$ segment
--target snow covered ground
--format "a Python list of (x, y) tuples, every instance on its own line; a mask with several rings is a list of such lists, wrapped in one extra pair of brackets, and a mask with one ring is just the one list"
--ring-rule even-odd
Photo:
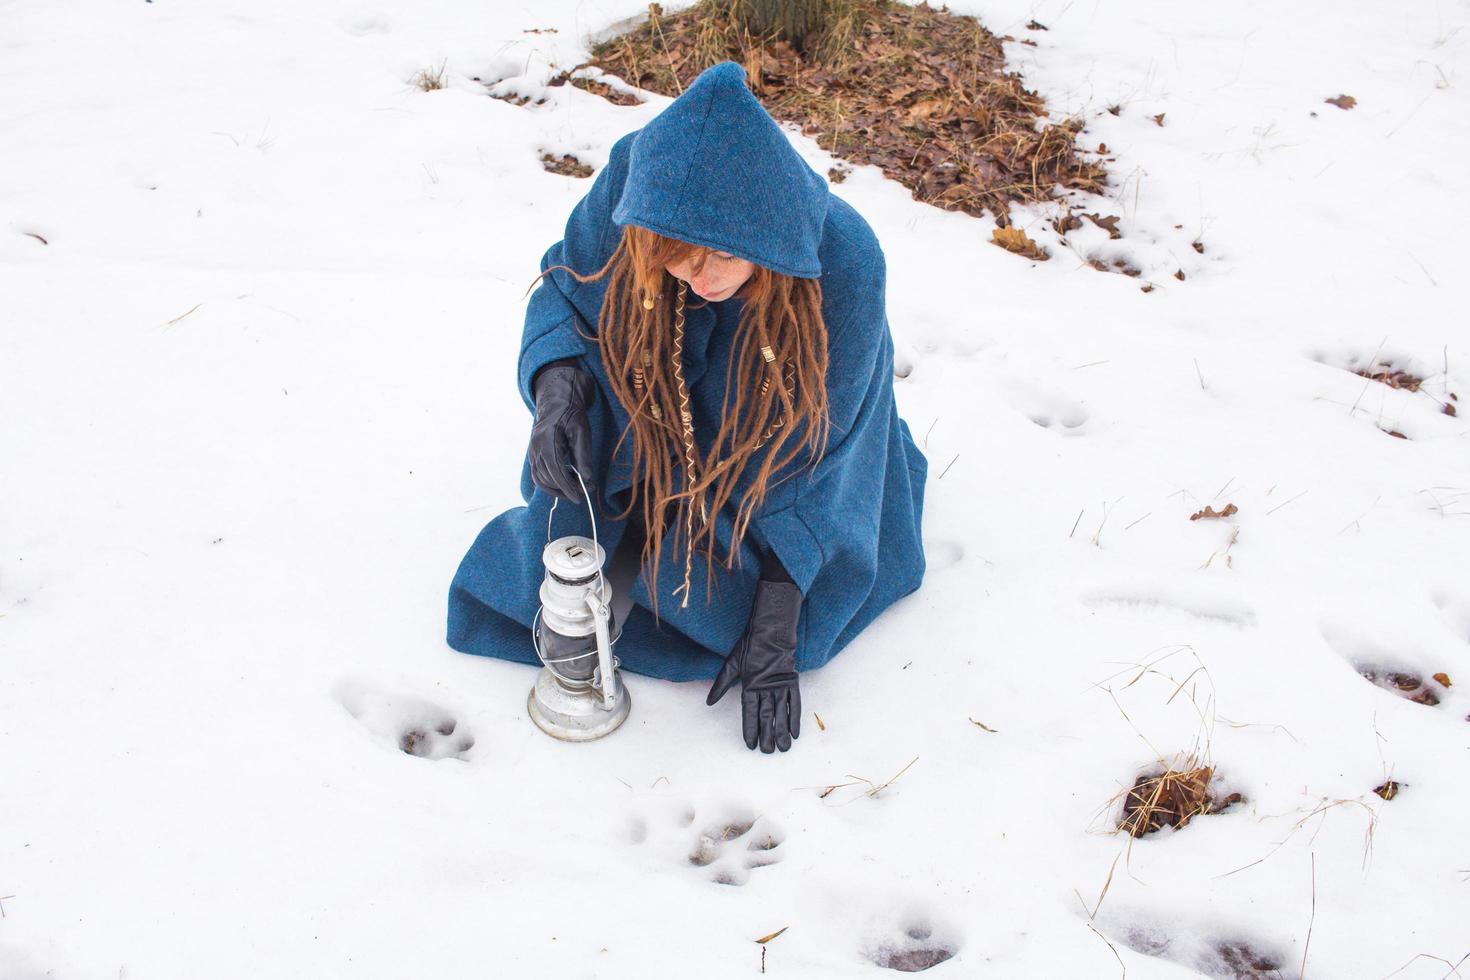
[[(575, 152), (594, 164), (664, 102), (620, 109), (574, 88), (540, 86), (640, 3), (357, 0), (2, 2), (0, 23), (0, 978), (752, 976), (763, 962), (771, 976), (850, 978), (948, 951), (936, 977), (1232, 977), (1261, 957), (1298, 978), (1446, 977), (1470, 952), (1470, 465), (1464, 162), (1470, 154), (1470, 3), (1211, 3), (978, 0), (953, 5), (1020, 39), (1007, 49), (1030, 83), (1114, 156), (1115, 192), (1088, 205), (1121, 217), (1119, 240), (1090, 225), (1059, 244), (1038, 212), (1028, 229), (1054, 256), (1035, 264), (988, 245), (991, 223), (924, 207), (868, 168), (834, 189), (870, 219), (887, 251), (902, 410), (932, 460), (926, 515), (930, 578), (827, 668), (803, 678), (804, 734), (789, 755), (750, 754), (738, 738), (738, 698), (706, 709), (703, 688), (630, 678), (635, 714), (614, 738), (576, 747), (546, 739), (524, 715), (531, 669), (454, 654), (442, 641), (445, 592), (456, 562), (483, 522), (514, 502), (528, 421), (511, 382), (526, 286), (588, 182), (546, 174), (540, 153)], [(1138, 841), (1110, 834), (1119, 793), (1158, 759), (1201, 751), (1245, 804)], [(1419, 673), (1441, 700), (1422, 706), (1365, 681), (1360, 669)], [(1376, 359), (1428, 379), (1415, 393), (1355, 376)], [(547, 99), (522, 108), (487, 96), (486, 82)], [(1090, 257), (1133, 264), (1139, 279), (1088, 270)], [(443, 65), (448, 88), (425, 94), (410, 79)], [(425, 731), (424, 758), (398, 750), (407, 730)], [(820, 173), (832, 163), (809, 139), (796, 141)], [(1371, 791), (1390, 777), (1403, 791), (1387, 803)], [(1227, 520), (1187, 518), (1234, 503)]]

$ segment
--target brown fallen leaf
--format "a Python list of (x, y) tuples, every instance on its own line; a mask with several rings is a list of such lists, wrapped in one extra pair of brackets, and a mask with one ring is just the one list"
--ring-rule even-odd
[(1432, 675), (1433, 679), (1441, 685), (1447, 688), (1451, 686), (1451, 681), (1448, 675), (1443, 672), (1439, 672)]
[(1360, 369), (1353, 372), (1359, 376), (1385, 384), (1392, 388), (1418, 392), (1423, 384), (1425, 379), (1402, 370), (1395, 370), (1391, 366), (1381, 371), (1376, 371)]
[(1166, 113), (1161, 113), (1151, 117), (1157, 126), (1163, 127)]
[(1177, 270), (1174, 276), (1177, 280), (1183, 281), (1187, 278), (1183, 270)]
[(915, 91), (914, 85), (900, 84), (885, 92), (885, 99), (889, 105), (895, 105), (907, 97)]
[(1415, 691), (1424, 683), (1417, 674), (1399, 672), (1387, 672), (1384, 681), (1402, 691)]
[(1442, 413), (1452, 417), (1457, 417), (1457, 409), (1455, 405), (1447, 402), (1443, 405)]
[(968, 718), (970, 722), (985, 731), (991, 733), (998, 733), (998, 731), (972, 718)]
[(558, 158), (549, 153), (542, 155), (543, 168), (549, 172), (560, 175), (581, 178), (587, 178), (593, 175), (594, 169), (589, 165), (581, 161), (573, 155), (565, 154)]
[(820, 715), (814, 712), (814, 716), (817, 724), (820, 731), (825, 731), (826, 727), (821, 718)]
[(1097, 213), (1089, 213), (1082, 215), (1094, 224), (1108, 232), (1110, 239), (1115, 240), (1123, 237), (1117, 226), (1120, 216), (1112, 215), (1104, 217)]
[(909, 108), (906, 112), (906, 120), (911, 124), (928, 118), (945, 107), (946, 103), (941, 99), (924, 99)]
[(1035, 30), (1046, 31), (1050, 29), (1047, 26), (1033, 19), (1025, 25), (1028, 30), (1037, 31)]
[(1357, 100), (1353, 97), (1344, 93), (1332, 98), (1328, 98), (1324, 100), (1327, 104), (1331, 104), (1343, 110), (1349, 110), (1355, 107)]
[(753, 941), (761, 945), (767, 944), (785, 932), (790, 927), (786, 926), (772, 933)]
[(1069, 231), (1082, 227), (1083, 221), (1074, 213), (1069, 211), (1053, 220), (1052, 225), (1054, 230), (1060, 235), (1064, 235)]
[(1028, 237), (1023, 230), (1013, 227), (1008, 228), (995, 228), (992, 234), (992, 242), (1010, 252), (1034, 259), (1043, 261), (1049, 259), (1048, 253), (1036, 242)]
[(1192, 246), (1197, 253), (1203, 254), (1204, 250), (1204, 246), (1202, 242), (1197, 240), (1192, 242)]
[(1372, 791), (1386, 801), (1392, 800), (1397, 796), (1400, 789), (1400, 784), (1393, 780), (1389, 780), (1384, 783)]
[(1218, 512), (1214, 511), (1212, 507), (1208, 505), (1202, 510), (1191, 515), (1189, 519), (1193, 521), (1205, 518), (1223, 518), (1231, 516), (1238, 512), (1238, 508), (1232, 503), (1227, 503), (1223, 510)]

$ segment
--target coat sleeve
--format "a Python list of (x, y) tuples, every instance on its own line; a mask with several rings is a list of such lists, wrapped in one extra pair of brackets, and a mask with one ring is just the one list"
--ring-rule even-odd
[[(587, 354), (588, 342), (583, 337), (594, 333), (602, 292), (599, 284), (582, 284), (563, 271), (547, 273), (532, 295), (527, 310), (518, 362), (518, 386), (525, 404), (534, 411), (531, 383), (537, 371), (551, 361)], [(619, 229), (610, 218), (621, 195), (628, 168), (629, 133), (613, 146), (608, 165), (601, 170), (588, 193), (574, 208), (566, 224), (564, 238), (545, 252), (539, 265), (542, 272), (556, 265), (566, 265), (584, 276), (600, 270), (615, 249)]]
[(774, 552), (805, 596), (824, 567), (838, 574), (870, 575), (876, 553), (880, 507), (883, 497), (887, 414), (892, 396), (892, 349), (885, 304), (886, 262), (876, 245), (848, 268), (823, 279), (824, 313), (828, 328), (827, 396), (830, 427), (826, 450), (813, 467), (808, 459), (797, 459), (773, 486), (754, 522), (767, 549)]

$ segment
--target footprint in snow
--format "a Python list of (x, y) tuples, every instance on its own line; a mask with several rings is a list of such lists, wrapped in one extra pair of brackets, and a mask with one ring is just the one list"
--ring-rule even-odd
[(1445, 593), (1438, 593), (1433, 596), (1433, 601), (1443, 616), (1447, 624), (1457, 637), (1470, 643), (1470, 596)]
[(739, 886), (747, 883), (753, 870), (781, 862), (785, 835), (770, 819), (743, 805), (711, 806), (700, 813), (690, 804), (675, 804), (653, 819), (641, 813), (630, 818), (628, 838), (632, 844), (641, 845), (648, 841), (651, 833), (669, 840), (658, 845), (681, 856), (680, 862), (700, 870), (714, 883)]
[(1440, 704), (1450, 693), (1450, 679), (1446, 673), (1427, 669), (1416, 663), (1418, 656), (1393, 649), (1363, 637), (1360, 629), (1353, 624), (1343, 628), (1323, 623), (1321, 630), (1325, 640), (1362, 678), (1377, 687), (1418, 704), (1432, 707)]
[(453, 758), (464, 760), (475, 744), (474, 738), (449, 711), (430, 701), (410, 694), (391, 694), (349, 680), (337, 685), (336, 696), (348, 713), (380, 740), (409, 755), (434, 760)]
[(386, 16), (377, 12), (366, 11), (343, 19), (338, 22), (340, 28), (350, 35), (357, 37), (386, 34), (390, 33), (392, 29), (392, 24)]
[(1241, 629), (1255, 627), (1256, 619), (1253, 609), (1243, 602), (1218, 592), (1176, 584), (1154, 583), (1139, 583), (1134, 585), (1122, 584), (1084, 589), (1078, 596), (1084, 605), (1096, 608), (1118, 608), (1145, 614), (1184, 615), (1198, 620)]
[(959, 952), (960, 943), (952, 931), (940, 929), (925, 915), (911, 915), (889, 929), (876, 935), (863, 950), (863, 955), (877, 966), (900, 972), (921, 972), (953, 958)]
[(1011, 406), (1037, 426), (1066, 435), (1080, 434), (1090, 415), (1083, 405), (1060, 392), (1017, 378), (1002, 378), (997, 386)]
[(1293, 980), (1299, 975), (1287, 964), (1291, 959), (1285, 951), (1272, 944), (1236, 935), (1211, 935), (1207, 929), (1197, 933), (1179, 929), (1171, 930), (1116, 912), (1096, 920), (1100, 931), (1120, 944), (1144, 955), (1176, 963), (1214, 980)]

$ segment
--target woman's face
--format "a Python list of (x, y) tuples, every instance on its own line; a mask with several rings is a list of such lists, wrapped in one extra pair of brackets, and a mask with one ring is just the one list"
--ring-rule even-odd
[(720, 251), (709, 251), (706, 256), (703, 270), (697, 274), (694, 270), (694, 256), (690, 257), (679, 263), (666, 265), (669, 274), (688, 283), (695, 293), (705, 300), (713, 302), (727, 299), (749, 280), (756, 268), (754, 263)]

